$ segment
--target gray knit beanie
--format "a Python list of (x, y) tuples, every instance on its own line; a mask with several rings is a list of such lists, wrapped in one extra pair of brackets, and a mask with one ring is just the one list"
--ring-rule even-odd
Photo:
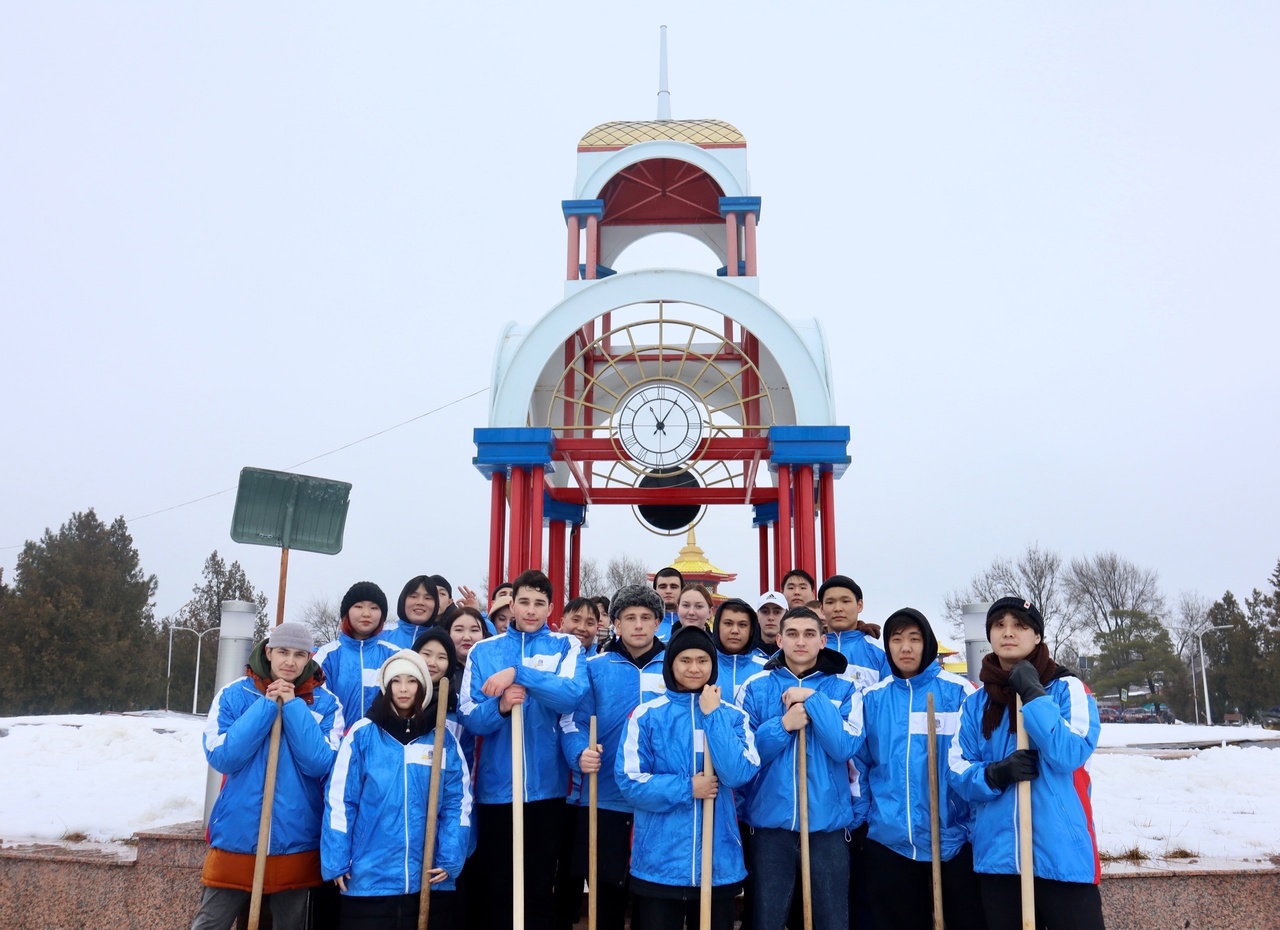
[(283, 648), (303, 650), (310, 652), (314, 652), (314, 640), (311, 630), (301, 622), (282, 622), (273, 628), (266, 644), (271, 648)]
[(652, 588), (642, 585), (631, 584), (623, 586), (618, 590), (610, 601), (609, 613), (611, 620), (616, 620), (624, 609), (637, 606), (650, 609), (656, 619), (661, 620), (665, 613), (665, 606), (663, 600)]

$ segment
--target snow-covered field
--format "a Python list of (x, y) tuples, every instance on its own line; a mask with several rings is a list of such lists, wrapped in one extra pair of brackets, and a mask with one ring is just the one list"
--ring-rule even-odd
[[(3, 843), (80, 834), (99, 841), (126, 837), (137, 831), (201, 818), (206, 771), (200, 744), (203, 717), (161, 713), (145, 716), (63, 716), (0, 718), (0, 809), (0, 839)], [(1092, 758), (1093, 800), (1099, 848), (1116, 856), (1136, 847), (1154, 858), (1181, 851), (1205, 857), (1257, 860), (1280, 855), (1280, 742), (1276, 748), (1221, 746), (1221, 741), (1280, 739), (1280, 733), (1253, 728), (1103, 724), (1101, 751)], [(1155, 744), (1204, 744), (1219, 743), (1187, 758), (1161, 758), (1116, 750)]]

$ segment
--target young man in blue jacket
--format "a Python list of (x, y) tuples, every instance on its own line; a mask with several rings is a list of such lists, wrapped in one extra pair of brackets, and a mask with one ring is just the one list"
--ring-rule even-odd
[(251, 895), (271, 731), (278, 713), (282, 723), (266, 873), (264, 909), (271, 911), (274, 926), (283, 930), (304, 930), (307, 926), (309, 890), (320, 883), (320, 829), (324, 804), (321, 786), (331, 771), (343, 729), (343, 714), (337, 698), (321, 684), (324, 678), (311, 654), (313, 642), (309, 629), (301, 623), (288, 622), (276, 625), (269, 637), (252, 650), (245, 675), (223, 687), (214, 697), (202, 741), (209, 765), (227, 777), (213, 808), (209, 826), (210, 848), (203, 867), (204, 894), (191, 930), (228, 930)]
[(864, 623), (860, 618), (864, 606), (862, 588), (848, 576), (834, 575), (824, 581), (819, 590), (819, 599), (828, 630), (826, 645), (844, 655), (849, 662), (845, 674), (862, 692), (888, 676), (890, 672), (884, 649), (876, 642), (881, 632), (877, 625)]
[(942, 892), (946, 926), (952, 930), (983, 930), (985, 923), (968, 840), (973, 821), (968, 803), (949, 788), (946, 779), (947, 755), (956, 734), (960, 707), (975, 688), (965, 678), (945, 671), (937, 664), (938, 642), (926, 617), (917, 610), (905, 607), (887, 618), (883, 629), (891, 675), (855, 697), (853, 719), (859, 733), (855, 761), (869, 789), (870, 801), (864, 875), (877, 930), (929, 930), (933, 925), (931, 882), (932, 855), (927, 711), (929, 695), (934, 698), (942, 870)]
[(684, 586), (683, 574), (673, 567), (669, 566), (656, 571), (653, 581), (653, 588), (664, 602), (664, 613), (660, 620), (657, 638), (664, 643), (668, 642), (674, 630), (679, 627), (678, 602)]
[(741, 706), (741, 692), (747, 680), (762, 670), (767, 658), (760, 649), (759, 627), (756, 612), (743, 600), (735, 598), (721, 603), (716, 610), (712, 636), (717, 652), (719, 686), (731, 703)]
[(808, 802), (813, 910), (815, 930), (848, 930), (849, 856), (846, 831), (853, 817), (848, 765), (855, 751), (854, 730), (849, 718), (855, 688), (843, 675), (848, 661), (839, 653), (823, 646), (822, 622), (811, 609), (800, 607), (788, 610), (781, 620), (780, 651), (744, 688), (742, 705), (750, 719), (762, 767), (749, 792), (745, 820), (753, 828), (749, 844), (755, 927), (759, 930), (781, 930), (786, 921), (795, 888), (799, 855), (799, 732), (806, 729)]
[[(614, 775), (616, 758), (622, 743), (628, 717), (637, 706), (666, 692), (663, 676), (664, 645), (655, 638), (664, 603), (656, 592), (639, 584), (621, 587), (611, 600), (611, 611), (617, 639), (587, 663), (589, 687), (577, 710), (563, 722), (562, 750), (574, 774), (571, 804), (577, 810), (589, 804), (587, 777), (594, 771), (597, 775), (598, 809), (598, 896), (597, 925), (600, 930), (622, 930), (628, 901), (629, 873), (634, 805), (625, 799)], [(586, 815), (575, 819), (571, 889), (580, 908), (583, 881), (587, 876), (588, 833)], [(589, 746), (589, 720), (597, 716), (597, 746)]]
[(324, 672), (326, 684), (340, 700), (347, 725), (351, 726), (366, 714), (378, 693), (377, 674), (383, 663), (399, 649), (396, 645), (382, 640), (380, 635), (387, 617), (387, 598), (379, 585), (364, 581), (352, 585), (343, 597), (340, 609), (341, 627), (337, 638), (321, 647), (314, 656)]
[[(998, 599), (988, 611), (985, 628), (994, 651), (983, 658), (980, 674), (983, 688), (967, 698), (961, 710), (958, 738), (952, 743), (948, 759), (951, 788), (974, 806), (973, 853), (989, 929), (1020, 927), (1018, 781), (1031, 781), (1034, 884), (1037, 926), (1051, 930), (1103, 930), (1099, 888), (1100, 866), (1092, 817), (1090, 777), (1086, 765), (1098, 742), (1100, 726), (1095, 699), (1082, 681), (1054, 660), (1043, 640), (1044, 620), (1033, 603), (1017, 596)], [(1023, 717), (1031, 749), (1016, 749), (1016, 696), (1023, 700)]]
[[(634, 902), (632, 918), (635, 930), (674, 930), (697, 925), (702, 874), (703, 800), (713, 799), (711, 925), (700, 930), (733, 930), (734, 902), (746, 874), (734, 806), (732, 788), (743, 786), (758, 773), (759, 758), (745, 712), (721, 700), (714, 649), (708, 632), (696, 627), (677, 628), (664, 654), (663, 672), (666, 694), (637, 706), (628, 719), (623, 745), (614, 762), (614, 773), (623, 796), (635, 809), (634, 839), (630, 869)], [(704, 754), (710, 751), (715, 775), (703, 774)]]
[(475, 890), (484, 906), (483, 926), (495, 929), (511, 926), (513, 912), (511, 875), (512, 825), (512, 711), (522, 706), (523, 740), (520, 755), (524, 779), (523, 817), (524, 843), (525, 926), (531, 930), (550, 930), (555, 921), (554, 879), (569, 771), (559, 747), (559, 718), (574, 711), (585, 693), (588, 681), (578, 639), (546, 629), (553, 593), (551, 582), (541, 571), (523, 572), (513, 583), (513, 616), (505, 633), (477, 642), (468, 656), (460, 690), (460, 710), (465, 728), (483, 741), (476, 762), (476, 874), (483, 886)]

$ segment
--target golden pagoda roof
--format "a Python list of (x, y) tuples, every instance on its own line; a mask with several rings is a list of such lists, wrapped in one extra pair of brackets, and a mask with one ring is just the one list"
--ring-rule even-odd
[(668, 140), (690, 143), (705, 148), (728, 147), (745, 147), (746, 139), (737, 128), (724, 121), (708, 119), (691, 120), (614, 121), (598, 125), (584, 135), (578, 145), (578, 151), (612, 150), (647, 141)]
[(703, 549), (697, 545), (694, 528), (690, 528), (687, 539), (687, 543), (680, 551), (672, 566), (686, 576), (709, 575), (721, 576), (729, 580), (736, 578), (736, 574), (728, 572), (709, 562)]

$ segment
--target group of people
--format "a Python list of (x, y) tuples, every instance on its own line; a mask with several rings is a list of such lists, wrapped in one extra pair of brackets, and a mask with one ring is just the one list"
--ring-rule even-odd
[[(556, 593), (545, 574), (532, 570), (493, 591), (485, 613), (465, 587), (458, 602), (445, 578), (423, 575), (406, 582), (390, 621), (385, 594), (369, 581), (353, 585), (342, 600), (340, 633), (316, 652), (306, 626), (283, 622), (253, 651), (245, 675), (215, 696), (204, 738), (209, 763), (227, 776), (211, 817), (202, 904), (192, 930), (227, 930), (251, 888), (271, 726), (279, 714), (282, 726), (264, 891), (277, 928), (305, 927), (314, 907), (318, 925), (335, 911), (342, 930), (416, 927), (423, 876), (430, 883), (430, 927), (511, 927), (514, 861), (522, 863), (524, 924), (532, 930), (565, 930), (578, 920), (588, 865), (588, 784), (595, 779), (598, 829), (595, 851), (597, 926), (607, 930), (656, 930), (802, 927), (801, 884), (809, 885), (815, 930), (923, 930), (933, 925), (931, 823), (940, 833), (941, 901), (948, 928), (1021, 928), (1018, 783), (1031, 782), (1037, 926), (1097, 930), (1103, 926), (1087, 766), (1100, 734), (1096, 704), (1081, 680), (1050, 657), (1038, 608), (1019, 596), (999, 599), (986, 615), (990, 646), (975, 684), (941, 668), (931, 622), (917, 609), (898, 609), (879, 626), (862, 622), (863, 591), (850, 577), (835, 574), (820, 584), (798, 568), (756, 600), (722, 599), (664, 567), (649, 585), (625, 585), (608, 600), (577, 598), (562, 607), (558, 632), (548, 628)], [(431, 768), (440, 768), (434, 856), (422, 869)], [(711, 833), (711, 928), (700, 928), (703, 832)], [(523, 857), (515, 857), (514, 785), (520, 786)], [(931, 803), (929, 732), (934, 731), (938, 803)], [(807, 820), (808, 868), (801, 870), (801, 819)], [(447, 725), (439, 746), (434, 729), (442, 699)], [(1017, 749), (1017, 727), (1024, 726), (1031, 748)], [(522, 742), (513, 748), (513, 720), (518, 714)]]

